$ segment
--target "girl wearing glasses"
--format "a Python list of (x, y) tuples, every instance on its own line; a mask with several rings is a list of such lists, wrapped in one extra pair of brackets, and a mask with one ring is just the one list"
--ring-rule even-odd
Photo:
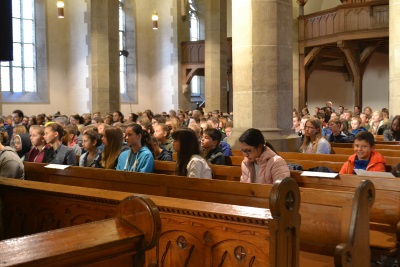
[(301, 145), (300, 149), (302, 153), (323, 154), (330, 154), (331, 147), (329, 143), (322, 135), (322, 128), (321, 121), (317, 118), (311, 118), (307, 120), (304, 128), (305, 132), (305, 135), (302, 146)]
[(252, 128), (250, 128), (241, 135), (239, 139), (241, 150), (245, 157), (241, 165), (242, 173), (240, 181), (242, 182), (251, 183), (272, 184), (274, 181), (282, 179), (286, 177), (290, 177), (290, 171), (284, 159), (277, 155), (270, 144), (266, 142), (260, 130)]

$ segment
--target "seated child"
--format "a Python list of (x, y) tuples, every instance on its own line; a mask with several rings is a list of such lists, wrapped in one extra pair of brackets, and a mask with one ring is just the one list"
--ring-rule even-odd
[(223, 165), (225, 165), (225, 157), (222, 151), (220, 144), (221, 137), (221, 133), (218, 129), (210, 128), (212, 129), (207, 129), (204, 131), (203, 136), (201, 142), (201, 146), (203, 150), (205, 158), (208, 161), (212, 164)]
[(374, 151), (374, 137), (372, 133), (365, 131), (361, 131), (355, 136), (354, 145), (354, 150), (355, 154), (351, 155), (342, 167), (339, 173), (342, 174), (355, 174), (354, 169), (360, 169), (370, 171), (374, 171), (385, 172), (385, 158), (378, 152)]
[(361, 126), (361, 124), (362, 121), (360, 117), (352, 117), (351, 120), (351, 125), (352, 131), (350, 132), (354, 135), (355, 135), (362, 131), (366, 131), (368, 130)]

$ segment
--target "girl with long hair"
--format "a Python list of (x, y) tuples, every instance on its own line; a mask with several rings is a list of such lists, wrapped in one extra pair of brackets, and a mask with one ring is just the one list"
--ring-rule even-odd
[(270, 143), (266, 142), (260, 130), (254, 128), (250, 128), (241, 135), (239, 139), (241, 150), (245, 157), (241, 165), (242, 173), (240, 181), (247, 183), (254, 183), (271, 184), (275, 181), (286, 177), (290, 177), (290, 171), (284, 159), (278, 156)]
[(55, 123), (49, 123), (45, 128), (44, 133), (44, 137), (45, 141), (49, 144), (49, 147), (45, 149), (43, 162), (46, 163), (58, 164), (69, 165), (76, 165), (76, 157), (74, 151), (70, 148), (62, 144), (62, 138), (66, 133), (64, 129), (59, 124)]
[(95, 163), (95, 167), (109, 169), (115, 169), (118, 162), (118, 158), (121, 153), (121, 149), (123, 144), (123, 133), (120, 128), (110, 127), (105, 128), (101, 139), (104, 145), (104, 149), (101, 155)]
[(125, 133), (125, 138), (126, 142), (130, 149), (122, 152), (118, 159), (118, 164), (116, 168), (117, 170), (121, 170), (135, 172), (142, 172), (149, 173), (154, 172), (154, 151), (153, 146), (150, 135), (147, 131), (143, 130), (139, 124), (131, 124), (127, 126)]
[(302, 145), (300, 149), (302, 153), (323, 154), (330, 154), (331, 147), (329, 143), (322, 135), (322, 126), (321, 121), (317, 118), (311, 118), (306, 121), (304, 128), (304, 139)]
[(389, 129), (385, 130), (383, 134), (384, 136), (384, 141), (400, 141), (400, 115), (396, 115), (393, 119), (390, 125)]
[(207, 161), (203, 158), (202, 158), (199, 146), (197, 137), (194, 131), (190, 129), (180, 129), (172, 133), (174, 151), (177, 152), (177, 157), (176, 174), (182, 176), (197, 178), (207, 178), (212, 179), (212, 174), (211, 169), (208, 165)]

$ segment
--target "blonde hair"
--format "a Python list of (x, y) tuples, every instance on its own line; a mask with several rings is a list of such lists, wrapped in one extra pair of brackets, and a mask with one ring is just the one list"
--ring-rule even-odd
[(316, 130), (315, 137), (314, 141), (312, 141), (311, 140), (310, 137), (305, 135), (304, 138), (302, 145), (300, 148), (300, 150), (304, 152), (307, 148), (311, 142), (312, 142), (312, 151), (314, 153), (317, 151), (318, 143), (321, 138), (323, 138), (322, 133), (322, 128), (321, 121), (317, 118), (311, 118), (306, 121), (305, 125), (309, 122), (314, 126)]

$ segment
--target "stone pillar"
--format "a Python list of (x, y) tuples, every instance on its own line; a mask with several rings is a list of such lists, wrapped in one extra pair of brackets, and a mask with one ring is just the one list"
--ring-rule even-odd
[(213, 0), (206, 0), (205, 25), (205, 85), (206, 111), (211, 111), (217, 109), (224, 112), (227, 112), (227, 13), (227, 4), (226, 0), (221, 0), (217, 1)]
[(286, 142), (292, 126), (293, 87), (292, 42), (292, 0), (249, 0), (247, 1), (232, 1), (232, 20), (233, 64), (233, 101), (234, 129), (232, 138), (228, 141), (236, 148), (239, 146), (238, 137), (247, 129), (252, 127), (260, 129), (268, 141), (272, 143), (277, 150), (297, 150), (289, 146), (297, 146), (293, 138), (293, 145)]
[(399, 14), (400, 10), (400, 0), (389, 0), (389, 113), (394, 116), (400, 114), (400, 28), (398, 27), (400, 20), (397, 15)]
[(118, 29), (119, 15), (119, 5), (118, 1), (99, 0), (91, 0), (90, 4), (91, 8), (90, 13), (90, 39), (89, 52), (91, 56), (89, 64), (91, 85), (91, 109), (93, 112), (100, 111), (102, 115), (120, 109), (119, 70), (119, 33)]

